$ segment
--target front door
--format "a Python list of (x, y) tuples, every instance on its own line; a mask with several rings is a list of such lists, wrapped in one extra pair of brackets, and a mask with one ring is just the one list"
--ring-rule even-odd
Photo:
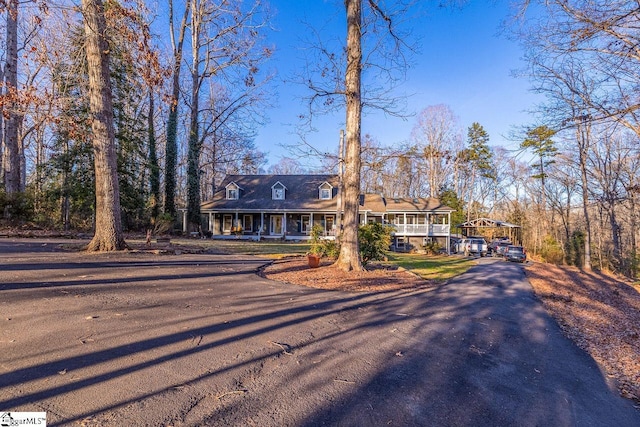
[(335, 217), (333, 216), (327, 216), (329, 215), (325, 216), (325, 230), (328, 235), (334, 235), (335, 233), (334, 226), (335, 228)]
[(283, 215), (272, 215), (270, 218), (270, 234), (273, 235), (282, 235), (283, 233)]

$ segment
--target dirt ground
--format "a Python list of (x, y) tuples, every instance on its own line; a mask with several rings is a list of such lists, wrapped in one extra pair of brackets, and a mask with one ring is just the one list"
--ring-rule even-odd
[[(597, 272), (587, 273), (576, 268), (533, 262), (529, 262), (525, 272), (536, 294), (550, 314), (554, 317), (568, 337), (589, 354), (599, 363), (609, 377), (615, 379), (622, 396), (640, 403), (640, 287), (626, 280)], [(377, 267), (361, 273), (346, 273), (334, 267), (330, 260), (323, 260), (321, 268), (309, 269), (305, 258), (280, 259), (261, 271), (264, 277), (298, 285), (324, 289), (367, 292), (372, 291), (404, 289), (419, 287), (432, 287), (437, 286), (405, 270), (398, 271)]]

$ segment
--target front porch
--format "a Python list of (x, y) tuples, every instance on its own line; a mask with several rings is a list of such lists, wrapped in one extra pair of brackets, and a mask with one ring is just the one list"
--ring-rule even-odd
[(336, 234), (336, 213), (264, 212), (235, 212), (231, 213), (221, 212), (205, 212), (203, 218), (205, 227), (211, 234), (211, 238), (224, 239), (241, 239), (250, 240), (271, 239), (294, 240), (306, 240), (310, 239), (311, 228), (316, 225), (322, 227), (324, 236), (328, 238), (334, 238)]

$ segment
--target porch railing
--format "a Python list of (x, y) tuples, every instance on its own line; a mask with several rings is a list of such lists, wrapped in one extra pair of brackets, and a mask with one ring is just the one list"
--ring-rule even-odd
[(412, 235), (435, 236), (445, 236), (449, 234), (450, 228), (450, 224), (394, 224), (393, 226), (396, 235)]

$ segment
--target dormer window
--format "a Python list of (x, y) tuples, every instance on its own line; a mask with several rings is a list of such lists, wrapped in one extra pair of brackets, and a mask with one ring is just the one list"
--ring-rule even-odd
[(283, 184), (278, 181), (277, 183), (272, 186), (272, 199), (275, 200), (285, 200), (285, 194), (286, 188)]
[(226, 186), (226, 199), (229, 200), (235, 200), (239, 199), (240, 193), (240, 187), (236, 184), (232, 182)]
[(324, 182), (323, 184), (319, 186), (319, 199), (322, 200), (328, 200), (332, 199), (332, 194), (333, 186), (331, 186), (328, 182)]

